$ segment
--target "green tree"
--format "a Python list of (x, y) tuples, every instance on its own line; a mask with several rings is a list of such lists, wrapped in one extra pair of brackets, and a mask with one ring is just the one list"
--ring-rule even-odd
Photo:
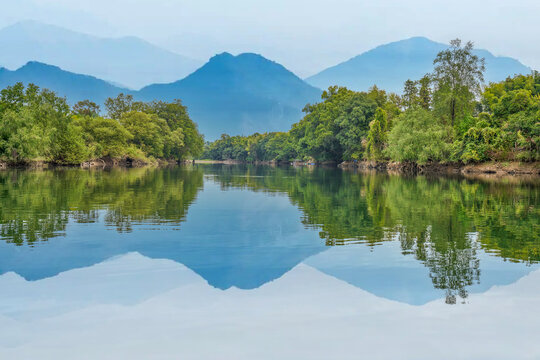
[(72, 113), (76, 115), (85, 116), (97, 117), (100, 113), (100, 106), (93, 102), (89, 100), (78, 101), (72, 108)]
[(456, 119), (460, 118), (466, 114), (471, 113), (474, 106), (475, 97), (481, 93), (481, 86), (484, 80), (483, 74), (485, 70), (485, 60), (473, 54), (473, 42), (467, 42), (463, 47), (460, 39), (455, 39), (450, 42), (450, 48), (446, 50), (439, 52), (434, 61), (434, 72), (432, 76), (435, 85), (434, 100), (434, 106), (439, 115), (444, 119), (449, 121), (453, 127)]
[(117, 120), (99, 117), (81, 116), (75, 116), (73, 125), (82, 129), (83, 136), (88, 150), (88, 156), (92, 159), (108, 157), (115, 158), (119, 158), (128, 154), (128, 143), (133, 137), (130, 132), (125, 129)]
[(106, 99), (105, 104), (109, 118), (114, 119), (121, 119), (122, 115), (129, 112), (133, 110), (133, 96), (129, 94), (120, 93), (116, 98), (110, 98)]
[(151, 114), (135, 111), (131, 111), (121, 115), (120, 122), (128, 132), (132, 135), (132, 139), (130, 141), (148, 155), (157, 158), (163, 157), (167, 139), (167, 134), (171, 133), (166, 121), (160, 118), (155, 114)]
[(290, 132), (292, 138), (297, 145), (296, 151), (300, 157), (313, 158), (320, 161), (335, 161), (339, 162), (343, 160), (358, 159), (362, 157), (364, 150), (362, 142), (367, 136), (369, 124), (373, 117), (378, 103), (365, 93), (354, 92), (343, 87), (330, 87), (328, 91), (324, 91), (322, 97), (323, 102), (314, 105), (310, 105), (305, 108), (306, 115), (299, 123), (294, 124)]
[(431, 84), (431, 80), (428, 74), (424, 76), (418, 82), (420, 85), (420, 87), (418, 95), (418, 104), (423, 108), (429, 110), (431, 106), (432, 97)]
[(404, 88), (402, 97), (404, 106), (407, 109), (417, 104), (418, 102), (418, 90), (416, 82), (413, 81), (409, 79), (404, 83)]
[(400, 115), (388, 136), (388, 146), (385, 153), (391, 160), (416, 162), (420, 164), (430, 162), (442, 162), (446, 161), (450, 158), (452, 129), (442, 123), (438, 122), (430, 112), (422, 108), (414, 108), (408, 110)]
[(387, 115), (385, 111), (381, 108), (377, 108), (374, 119), (370, 123), (370, 128), (368, 133), (367, 144), (367, 156), (369, 159), (380, 160), (383, 156), (383, 150), (387, 140), (388, 125), (387, 120)]
[(183, 159), (189, 157), (198, 157), (202, 153), (204, 145), (204, 137), (199, 133), (198, 128), (196, 123), (190, 119), (186, 107), (182, 105), (182, 101), (177, 99), (170, 103), (159, 101), (152, 102), (149, 107), (150, 112), (155, 114), (160, 118), (165, 120), (171, 131), (171, 144), (169, 152), (169, 156), (178, 159)]

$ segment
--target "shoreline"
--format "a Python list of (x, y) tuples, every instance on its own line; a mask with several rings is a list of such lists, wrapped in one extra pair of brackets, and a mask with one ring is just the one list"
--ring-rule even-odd
[(319, 163), (307, 161), (282, 162), (270, 161), (263, 161), (249, 162), (234, 160), (194, 160), (193, 164), (209, 164), (242, 165), (246, 164), (279, 166), (283, 165), (290, 166), (307, 166), (330, 167), (337, 167), (343, 169), (350, 169), (372, 171), (409, 174), (429, 174), (452, 175), (493, 175), (498, 176), (517, 175), (540, 176), (540, 162), (490, 162), (471, 164), (449, 163), (442, 164), (442, 163), (419, 164), (406, 162), (404, 163), (396, 162), (374, 161), (343, 162), (339, 164), (332, 162), (327, 162)]
[(491, 162), (472, 164), (448, 163), (444, 164), (436, 163), (424, 164), (376, 161), (343, 162), (339, 164), (332, 162), (319, 163), (306, 161), (279, 161), (260, 161), (250, 162), (234, 160), (185, 160), (181, 161), (157, 159), (149, 162), (132, 159), (120, 159), (105, 158), (91, 160), (78, 164), (67, 165), (41, 161), (31, 161), (26, 163), (12, 164), (0, 161), (0, 170), (19, 169), (44, 169), (67, 168), (97, 169), (159, 167), (198, 164), (244, 165), (249, 164), (253, 165), (307, 167), (335, 167), (345, 170), (371, 171), (417, 175), (463, 175), (472, 176), (476, 175), (501, 176), (523, 176), (540, 177), (540, 162)]
[(446, 164), (436, 163), (420, 164), (405, 162), (404, 163), (396, 162), (358, 161), (360, 162), (344, 162), (338, 165), (338, 167), (345, 169), (374, 170), (384, 172), (393, 172), (413, 174), (429, 174), (452, 175), (476, 175), (513, 176), (517, 175), (540, 176), (540, 162), (490, 162), (470, 164), (452, 163), (444, 163)]
[(182, 161), (174, 160), (154, 159), (150, 161), (145, 161), (137, 159), (124, 158), (120, 159), (110, 158), (100, 158), (96, 159), (88, 160), (79, 164), (62, 164), (38, 160), (21, 163), (11, 163), (0, 161), (0, 170), (21, 169), (46, 169), (69, 168), (96, 169), (125, 168), (161, 167), (170, 166), (193, 164), (193, 160), (184, 160)]

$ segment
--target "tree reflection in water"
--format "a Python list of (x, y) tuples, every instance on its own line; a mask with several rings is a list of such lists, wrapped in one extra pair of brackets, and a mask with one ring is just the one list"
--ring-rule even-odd
[(413, 256), (427, 266), (434, 287), (446, 291), (446, 303), (454, 303), (467, 297), (467, 287), (480, 281), (479, 249), (508, 260), (530, 264), (540, 261), (540, 232), (539, 187), (536, 179), (526, 183), (503, 181), (475, 181), (462, 178), (359, 174), (335, 169), (250, 166), (212, 166), (208, 165), (159, 169), (116, 169), (108, 171), (89, 171), (77, 169), (41, 171), (0, 171), (0, 238), (16, 245), (29, 245), (65, 234), (69, 220), (81, 223), (103, 222), (121, 232), (131, 232), (135, 224), (168, 224), (179, 226), (185, 219), (188, 209), (203, 186), (204, 174), (225, 189), (239, 188), (251, 191), (286, 193), (293, 204), (302, 210), (304, 226), (318, 230), (320, 237), (327, 246), (362, 244), (373, 247), (385, 241), (399, 241), (404, 256)]

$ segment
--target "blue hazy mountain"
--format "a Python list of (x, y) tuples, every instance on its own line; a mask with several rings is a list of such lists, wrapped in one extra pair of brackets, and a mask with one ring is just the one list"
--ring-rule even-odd
[(7, 27), (0, 30), (0, 65), (13, 70), (25, 64), (29, 61), (37, 61), (58, 66), (66, 70), (78, 73), (91, 75), (117, 84), (121, 84), (136, 89), (152, 83), (173, 81), (184, 77), (199, 67), (202, 62), (165, 50), (136, 37), (108, 38), (102, 38), (76, 32), (56, 26), (48, 25), (32, 21), (23, 21)]
[(18, 82), (33, 83), (43, 88), (47, 88), (66, 98), (71, 105), (80, 100), (88, 99), (102, 105), (107, 97), (114, 97), (121, 93), (130, 93), (138, 100), (161, 100), (168, 101), (180, 98), (188, 108), (191, 116), (207, 139), (212, 140), (224, 133), (233, 134), (250, 134), (254, 132), (279, 131), (288, 130), (291, 124), (299, 120), (302, 115), (301, 111), (305, 104), (319, 100), (321, 91), (309, 85), (281, 65), (254, 54), (243, 54), (236, 57), (226, 53), (214, 57), (205, 65), (187, 78), (168, 84), (157, 84), (146, 87), (139, 91), (131, 91), (91, 76), (73, 73), (54, 66), (33, 61), (14, 71), (0, 67), (0, 89)]
[[(363, 91), (375, 84), (380, 88), (393, 92), (402, 93), (403, 83), (408, 79), (416, 80), (433, 70), (433, 61), (439, 51), (446, 49), (448, 45), (432, 41), (424, 37), (414, 37), (408, 39), (379, 46), (340, 64), (336, 65), (306, 79), (308, 83), (323, 89), (333, 85), (345, 86), (354, 90)], [(485, 50), (476, 50), (476, 54), (486, 59), (486, 69), (485, 78), (486, 82), (499, 81), (515, 74), (527, 74), (532, 70), (517, 60), (507, 57), (498, 57)]]
[(311, 86), (281, 65), (256, 54), (247, 53), (234, 56), (228, 53), (223, 53), (213, 57), (202, 67), (184, 79), (168, 84), (158, 84), (147, 86), (135, 94), (136, 98), (147, 101), (156, 99), (169, 100), (180, 98), (188, 107), (191, 117), (198, 123), (201, 130), (210, 141), (225, 133), (233, 135), (269, 131), (285, 131), (302, 117), (301, 111), (305, 104), (320, 100), (321, 90)]
[(5, 68), (0, 68), (0, 89), (13, 85), (18, 82), (26, 84), (33, 83), (40, 87), (49, 89), (61, 96), (66, 97), (69, 103), (73, 104), (81, 100), (89, 99), (99, 104), (103, 104), (107, 97), (115, 97), (118, 93), (128, 91), (115, 86), (107, 82), (88, 75), (82, 75), (62, 70), (58, 67), (37, 62), (30, 62), (15, 71), (11, 71)]

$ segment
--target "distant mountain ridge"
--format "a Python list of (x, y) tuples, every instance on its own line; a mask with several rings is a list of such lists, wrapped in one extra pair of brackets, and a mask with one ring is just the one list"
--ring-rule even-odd
[(0, 30), (0, 65), (10, 69), (16, 69), (30, 61), (37, 61), (58, 66), (66, 70), (78, 73), (91, 75), (99, 78), (136, 89), (151, 83), (173, 81), (186, 76), (200, 66), (202, 62), (160, 48), (136, 37), (110, 38), (102, 38), (73, 31), (55, 26), (32, 21), (24, 21), (4, 28)]
[[(228, 53), (217, 54), (201, 67), (189, 75), (174, 82), (156, 83), (135, 91), (116, 85), (93, 76), (83, 75), (37, 61), (31, 61), (16, 70), (0, 69), (0, 89), (20, 81), (26, 84), (33, 83), (41, 87), (48, 88), (67, 98), (69, 103), (73, 104), (80, 100), (88, 99), (102, 105), (107, 97), (113, 97), (122, 92), (132, 94), (136, 100), (148, 101), (181, 99), (187, 107), (192, 119), (199, 124), (199, 128), (208, 140), (214, 140), (224, 133), (232, 135), (246, 135), (255, 132), (286, 131), (303, 116), (302, 109), (306, 104), (320, 101), (321, 89), (336, 84), (363, 91), (376, 83), (382, 89), (401, 93), (405, 79), (418, 79), (433, 68), (432, 62), (437, 53), (448, 46), (423, 38), (412, 38), (394, 43), (383, 45), (307, 79), (311, 85), (281, 65), (257, 54), (246, 53), (235, 56)], [(514, 59), (494, 56), (486, 50), (477, 50), (478, 55), (487, 59), (486, 81), (498, 81), (517, 73), (527, 73), (531, 70)], [(3, 50), (0, 54), (0, 66), (2, 59), (8, 55)], [(5, 33), (5, 29), (0, 31), (0, 46)]]
[(285, 131), (302, 116), (302, 109), (305, 105), (320, 100), (321, 90), (309, 85), (281, 65), (255, 54), (241, 54), (235, 57), (227, 52), (215, 56), (206, 64), (188, 77), (173, 83), (149, 85), (138, 92), (119, 87), (94, 77), (65, 71), (58, 67), (37, 62), (30, 62), (14, 71), (0, 67), (0, 89), (21, 82), (25, 84), (33, 83), (43, 88), (47, 88), (66, 98), (71, 105), (81, 100), (88, 99), (102, 105), (108, 97), (116, 97), (120, 92), (132, 94), (136, 100), (148, 101), (157, 100), (170, 101), (180, 98), (188, 108), (191, 118), (199, 124), (199, 128), (209, 141), (216, 139), (223, 133), (233, 135), (272, 131)]
[(78, 74), (66, 71), (58, 67), (34, 61), (26, 64), (15, 71), (11, 71), (5, 68), (0, 68), (0, 90), (19, 82), (26, 84), (33, 83), (43, 88), (49, 89), (55, 92), (60, 96), (65, 97), (68, 101), (72, 105), (78, 101), (88, 99), (102, 105), (108, 97), (115, 97), (121, 92), (125, 92), (129, 91), (92, 76)]
[[(323, 88), (334, 85), (345, 86), (356, 91), (364, 91), (375, 84), (380, 88), (397, 93), (401, 93), (403, 89), (403, 83), (408, 79), (417, 80), (433, 69), (433, 61), (438, 52), (448, 48), (448, 45), (432, 41), (424, 37), (415, 37), (408, 39), (381, 45), (341, 63), (326, 69), (306, 79), (311, 85)], [(517, 60), (507, 57), (498, 57), (485, 50), (474, 50), (477, 55), (486, 59), (486, 67), (485, 78), (486, 82), (502, 81), (507, 77), (516, 74), (528, 74), (532, 70)]]
[(136, 98), (147, 101), (158, 99), (169, 100), (180, 98), (187, 106), (192, 117), (199, 122), (201, 130), (211, 139), (219, 137), (222, 133), (247, 135), (254, 132), (277, 131), (285, 131), (302, 116), (301, 110), (306, 104), (320, 100), (321, 90), (311, 86), (281, 65), (256, 54), (246, 53), (235, 56), (228, 53), (223, 53), (213, 57), (202, 67), (184, 79), (168, 84), (156, 84), (145, 87), (135, 94)]

